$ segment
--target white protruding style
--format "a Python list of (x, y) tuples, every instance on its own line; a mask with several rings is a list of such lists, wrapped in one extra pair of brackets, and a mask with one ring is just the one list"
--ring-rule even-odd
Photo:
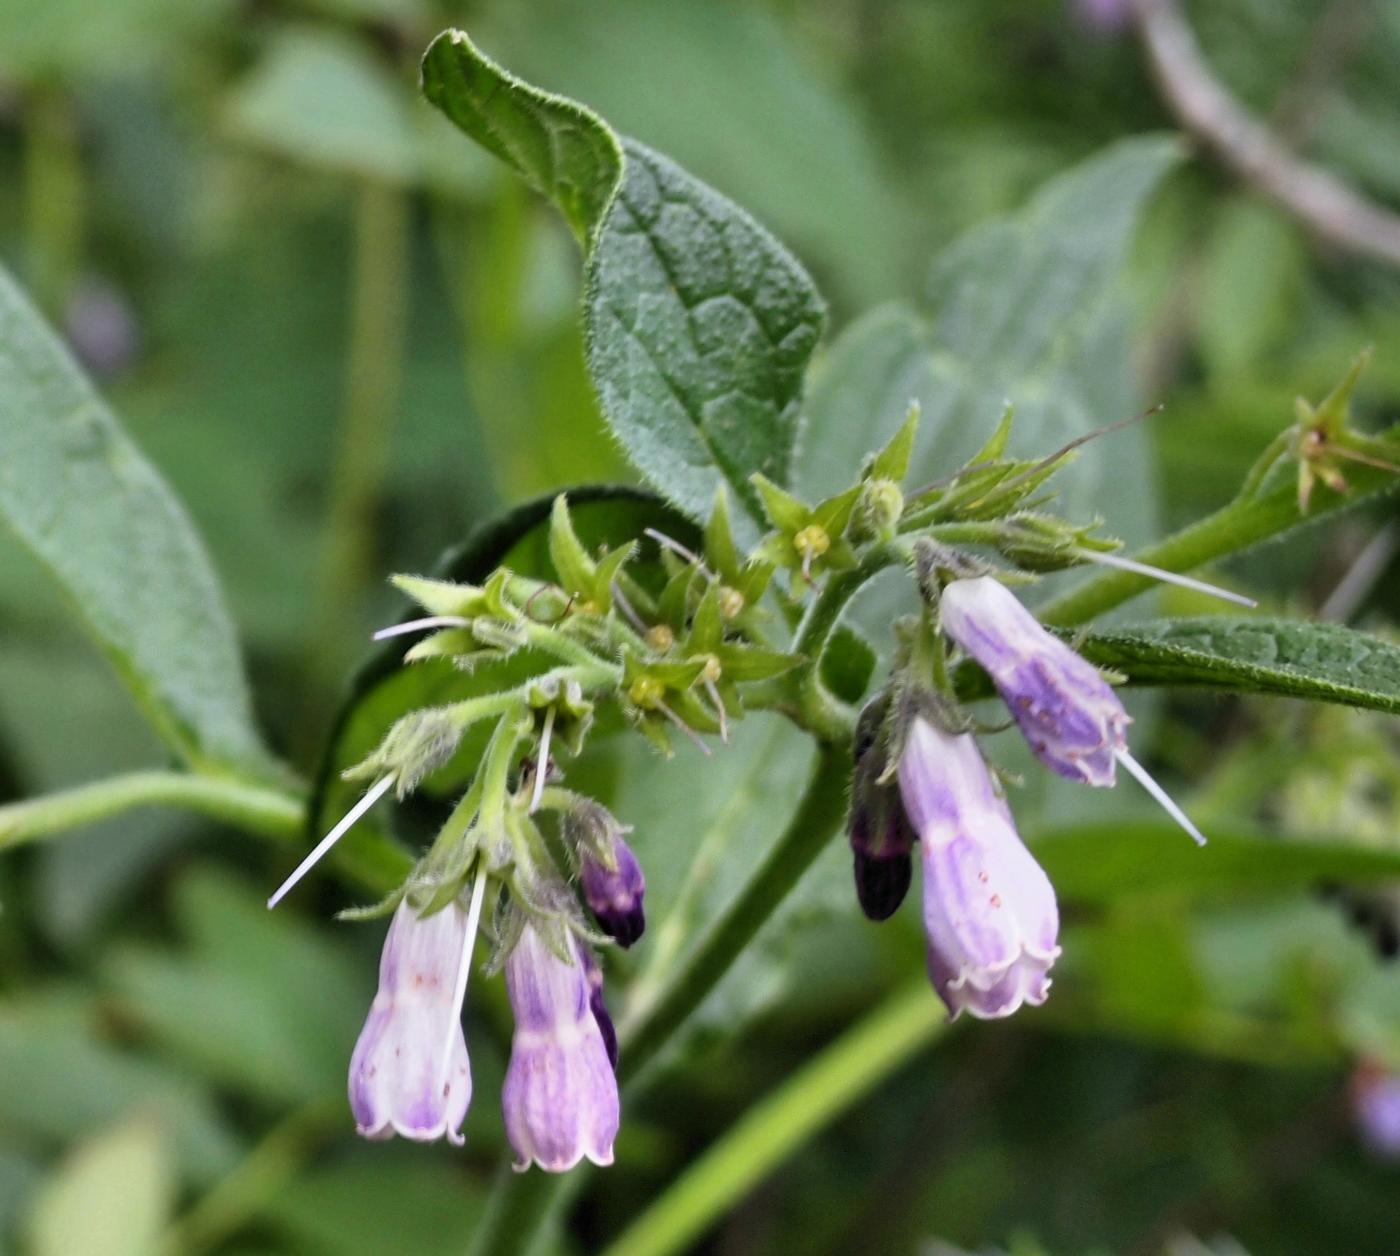
[(275, 908), (286, 895), (331, 849), (336, 843), (358, 820), (364, 816), (392, 785), (395, 778), (393, 774), (388, 774), (374, 783), (361, 798), (303, 860), (267, 901), (268, 909)]
[(1257, 601), (1246, 596), (1179, 573), (1169, 571), (1116, 555), (1086, 550), (1074, 550), (1076, 556), (1086, 561), (1093, 562), (1174, 584), (1252, 609), (1257, 607)]
[(1207, 840), (1185, 813), (1166, 792), (1135, 759), (1126, 748), (1120, 748), (1115, 751), (1115, 757), (1163, 808), (1193, 839), (1200, 846), (1207, 845)]

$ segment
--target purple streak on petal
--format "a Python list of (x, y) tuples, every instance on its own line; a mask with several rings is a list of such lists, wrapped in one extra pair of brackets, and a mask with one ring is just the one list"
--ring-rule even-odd
[(456, 994), (458, 972), (466, 939), (466, 915), (455, 903), (423, 920), (405, 899), (394, 915), (381, 957), (379, 989), (354, 1050), (349, 1071), (349, 1099), (359, 1133), (368, 1138), (388, 1138), (395, 1134), (425, 1142), (444, 1137), (459, 1145), (464, 1141), (460, 1129), (471, 1099), (470, 1067)]
[(1115, 753), (1124, 746), (1128, 717), (1118, 697), (1096, 669), (1048, 631), (1026, 610), (1010, 591), (990, 576), (951, 581), (944, 589), (939, 604), (941, 624), (947, 635), (988, 672), (1030, 747), (1044, 763), (1065, 778), (1108, 788), (1115, 782)]
[(585, 1157), (600, 1165), (611, 1163), (619, 1116), (618, 1090), (603, 1031), (593, 1008), (588, 974), (581, 956), (571, 965), (554, 954), (529, 924), (506, 961), (506, 979), (516, 1024), (502, 1100), (506, 1128), (521, 1170), (533, 1162), (549, 1172), (564, 1172)]
[(1043, 1003), (1049, 988), (1048, 972), (1057, 957), (1058, 912), (1052, 885), (1016, 833), (1009, 809), (998, 794), (972, 735), (947, 733), (918, 718), (909, 729), (898, 771), (901, 791), (910, 820), (920, 831), (924, 873), (924, 911), (930, 979), (953, 1015), (965, 1010), (983, 1019), (1010, 1015), (1022, 1005)]

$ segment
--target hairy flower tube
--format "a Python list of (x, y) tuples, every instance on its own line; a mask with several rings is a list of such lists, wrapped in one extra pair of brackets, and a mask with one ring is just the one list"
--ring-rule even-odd
[(972, 735), (947, 733), (923, 717), (916, 717), (909, 727), (898, 768), (899, 786), (909, 820), (919, 835), (922, 853), (928, 970), (934, 987), (955, 1018), (963, 1010), (983, 1020), (1008, 1016), (1025, 1003), (1040, 1005), (1049, 994), (1049, 971), (1058, 955), (1058, 913), (1054, 891), (1046, 875), (1017, 835), (1009, 809), (997, 791)]
[(1206, 839), (1127, 750), (1125, 736), (1130, 719), (1114, 691), (1093, 666), (1045, 629), (1007, 588), (989, 575), (951, 580), (942, 590), (938, 605), (941, 625), (947, 635), (988, 673), (1035, 755), (1059, 775), (1094, 786), (1109, 787), (1115, 785), (1115, 764), (1121, 762), (1198, 843)]
[(424, 1142), (445, 1137), (459, 1146), (464, 1140), (460, 1132), (471, 1098), (470, 1065), (460, 1017), (480, 901), (475, 895), (473, 910), (464, 910), (456, 901), (424, 919), (405, 896), (393, 916), (380, 960), (379, 988), (353, 1053), (349, 1073), (349, 1100), (360, 1135), (380, 1140), (396, 1134)]
[(557, 956), (532, 925), (526, 924), (506, 963), (506, 983), (516, 1023), (503, 1094), (505, 1127), (516, 1156), (516, 1169), (525, 1170), (532, 1162), (548, 1172), (565, 1172), (585, 1157), (597, 1165), (611, 1164), (620, 1111), (618, 1089), (607, 1040), (594, 1004), (601, 1005), (600, 984), (591, 979), (593, 971), (577, 942), (572, 964)]

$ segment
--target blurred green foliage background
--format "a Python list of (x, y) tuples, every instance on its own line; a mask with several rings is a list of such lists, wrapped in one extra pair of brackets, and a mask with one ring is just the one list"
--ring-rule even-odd
[[(599, 419), (582, 364), (575, 247), (553, 214), (416, 98), (416, 56), (449, 23), (533, 81), (583, 100), (751, 210), (800, 255), (830, 299), (837, 333), (875, 304), (932, 301), (933, 259), (964, 232), (1023, 205), (1040, 184), (1121, 137), (1171, 128), (1121, 4), (1086, 0), (0, 0), (0, 259), (18, 273), (191, 511), (227, 587), (272, 745), (308, 774), (368, 633), (396, 612), (384, 574), (421, 568), (500, 508), (555, 486), (632, 478)], [(1348, 1122), (1346, 1074), (1363, 1053), (1400, 1068), (1397, 894), (1385, 885), (1325, 893), (1302, 876), (1284, 889), (1198, 882), (1073, 900), (1066, 957), (1051, 1005), (1006, 1024), (958, 1026), (752, 1192), (696, 1250), (727, 1254), (887, 1252), (1394, 1254), (1400, 1244), (1400, 1170), (1362, 1152)], [(9, 855), (0, 864), (0, 1249), (57, 1254), (464, 1252), (504, 1146), (495, 1101), (509, 1031), (498, 981), (477, 984), (467, 1014), (477, 1093), (466, 1150), (356, 1144), (342, 1100), (345, 1064), (372, 991), (379, 928), (324, 923), (350, 897), (325, 879), (276, 918), (260, 905), (286, 858), (182, 814), (140, 812)], [(1222, 504), (1301, 394), (1320, 398), (1363, 344), (1376, 348), (1358, 403), (1363, 422), (1393, 421), (1400, 406), (1400, 273), (1317, 245), (1283, 212), (1198, 158), (1154, 195), (1130, 255), (1120, 327), (1140, 397), (1099, 424), (1161, 399), (1169, 408), (1106, 465), (1148, 457), (1134, 519), (1114, 521), (1136, 541)], [(594, 1252), (736, 1115), (922, 963), (914, 913), (876, 931), (853, 910), (842, 851), (833, 849), (710, 1002), (647, 1096), (627, 1113), (616, 1167), (584, 1184), (558, 1249)], [(1147, 749), (1206, 826), (1400, 849), (1400, 777), (1394, 721), (1340, 710), (1176, 695), (1139, 709)], [(1400, 203), (1400, 8), (1383, 0), (1218, 0), (1191, 10), (1209, 59), (1233, 91), (1304, 152), (1379, 200)], [(785, 729), (755, 718), (732, 753), (667, 767), (632, 746), (590, 758), (589, 779), (635, 827), (651, 880), (653, 935), (609, 971), (617, 987), (652, 980), (755, 863), (792, 803), (809, 751)], [(0, 801), (160, 761), (161, 750), (58, 596), (17, 546), (0, 537)], [(1345, 616), (1384, 633), (1400, 611), (1400, 570), (1378, 506), (1238, 562), (1230, 574), (1276, 610), (1314, 615), (1367, 544), (1378, 565)], [(1093, 820), (1138, 814), (1135, 798), (1017, 805), (1027, 835)], [(714, 870), (671, 912), (697, 851)]]

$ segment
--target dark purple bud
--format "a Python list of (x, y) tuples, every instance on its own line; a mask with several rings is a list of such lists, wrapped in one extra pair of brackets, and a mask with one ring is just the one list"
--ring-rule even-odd
[(865, 915), (874, 922), (888, 919), (899, 907), (907, 893), (912, 877), (911, 850), (916, 836), (907, 819), (895, 784), (882, 784), (880, 778), (887, 766), (883, 725), (888, 701), (883, 695), (865, 706), (858, 722), (854, 749), (856, 758), (848, 830), (857, 898)]
[(912, 879), (912, 858), (910, 854), (873, 856), (865, 854), (858, 849), (854, 851), (853, 868), (857, 897), (862, 910), (868, 919), (877, 922), (884, 921), (894, 914), (906, 896)]
[(579, 947), (588, 979), (590, 992), (589, 1006), (599, 1030), (612, 1068), (616, 1072), (618, 1060), (618, 1042), (616, 1032), (603, 995), (604, 977), (596, 958), (586, 947)]
[[(625, 948), (634, 944), (643, 934), (645, 927), (644, 907), (645, 879), (640, 864), (632, 850), (620, 836), (614, 835), (611, 840), (611, 851), (581, 850), (581, 883), (585, 899), (603, 931)], [(604, 861), (603, 854), (612, 854), (612, 867)]]

